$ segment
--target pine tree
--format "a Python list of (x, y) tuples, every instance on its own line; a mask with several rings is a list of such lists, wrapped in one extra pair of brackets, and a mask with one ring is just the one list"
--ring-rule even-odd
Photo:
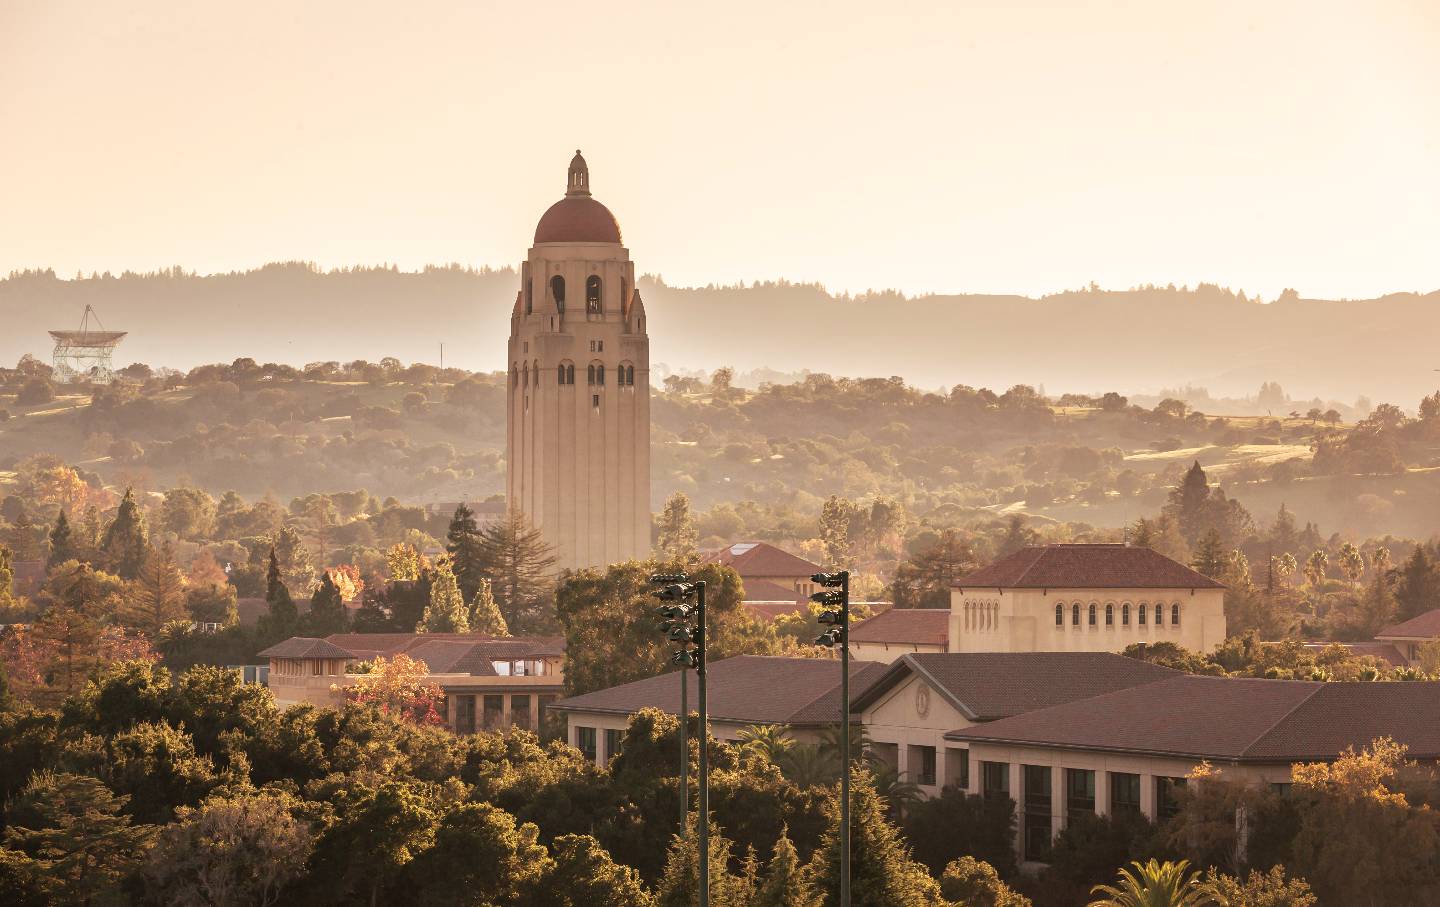
[(57, 565), (71, 559), (76, 559), (77, 552), (67, 514), (63, 508), (59, 512), (54, 527), (49, 535), (50, 551), (47, 563), (47, 570), (51, 570)]
[(13, 556), (10, 548), (4, 544), (0, 542), (0, 609), (8, 608), (14, 605), (13, 588), (14, 573), (13, 568)]
[(421, 633), (465, 633), (469, 631), (467, 611), (455, 575), (447, 558), (441, 558), (433, 570), (429, 603), (415, 631)]
[[(913, 860), (900, 832), (888, 820), (885, 805), (876, 792), (869, 773), (862, 769), (853, 772), (851, 788), (851, 903), (868, 907), (912, 907), (916, 905), (945, 906), (937, 883), (923, 866)], [(813, 857), (810, 869), (827, 907), (838, 904), (840, 887), (839, 810), (838, 784), (830, 805), (831, 823)]]
[(479, 588), (470, 606), (468, 620), (470, 631), (500, 637), (510, 636), (509, 629), (495, 601), (489, 580), (482, 578)]
[(677, 491), (668, 498), (658, 521), (657, 547), (660, 560), (675, 563), (694, 563), (698, 558), (698, 533), (692, 517), (689, 498), (683, 492)]
[(1440, 608), (1440, 567), (1428, 554), (1423, 544), (1417, 544), (1415, 550), (1399, 570), (1399, 578), (1395, 593), (1402, 619), (1409, 619), (1436, 608)]
[(269, 611), (257, 621), (257, 636), (261, 641), (276, 642), (294, 636), (298, 622), (298, 610), (282, 577), (276, 552), (273, 545), (269, 552), (267, 575), (266, 599)]
[(1182, 537), (1192, 544), (1199, 539), (1203, 531), (1210, 491), (1207, 475), (1196, 459), (1178, 486), (1171, 491), (1164, 512), (1176, 520)]
[(782, 826), (781, 833), (775, 844), (772, 855), (761, 878), (752, 907), (819, 907), (820, 899), (799, 861), (794, 845), (788, 837), (788, 828)]
[(1191, 566), (1200, 573), (1213, 579), (1217, 579), (1225, 572), (1229, 558), (1225, 550), (1218, 530), (1211, 528), (1204, 533), (1195, 551)]
[(531, 526), (520, 511), (511, 509), (503, 520), (487, 526), (481, 531), (481, 548), (485, 574), (491, 581), (493, 595), (509, 629), (513, 632), (530, 633), (554, 631), (557, 622), (553, 605), (555, 556), (539, 530)]
[(184, 578), (175, 561), (173, 550), (167, 542), (159, 551), (151, 551), (139, 573), (128, 589), (121, 616), (125, 623), (140, 630), (152, 639), (156, 639), (167, 622), (188, 618)]
[(466, 503), (461, 503), (457, 508), (448, 527), (446, 539), (446, 550), (450, 557), (454, 572), (465, 600), (473, 601), (485, 576), (485, 566), (480, 533), (473, 512)]
[[(696, 815), (688, 817), (685, 835), (673, 835), (663, 872), (657, 884), (655, 907), (695, 907), (698, 903), (698, 879), (699, 851)], [(732, 874), (728, 868), (733, 845), (711, 820), (708, 840), (709, 888), (709, 902), (712, 907), (747, 907), (751, 895), (743, 879)]]
[(348, 617), (339, 587), (335, 583), (331, 572), (327, 570), (322, 575), (321, 581), (311, 598), (310, 610), (303, 620), (304, 635), (322, 637), (346, 631)]
[(101, 544), (102, 552), (110, 569), (122, 578), (133, 579), (138, 575), (145, 562), (148, 552), (148, 539), (143, 519), (131, 489), (127, 489), (115, 517), (106, 529)]
[(1365, 631), (1373, 635), (1395, 619), (1397, 607), (1397, 603), (1391, 587), (1391, 581), (1387, 571), (1377, 570), (1360, 604)]

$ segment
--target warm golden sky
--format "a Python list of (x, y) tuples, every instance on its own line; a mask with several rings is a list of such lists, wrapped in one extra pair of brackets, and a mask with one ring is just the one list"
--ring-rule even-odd
[(149, 269), (176, 264), (208, 272), (297, 257), (329, 265), (375, 262), (509, 264), (522, 259), (540, 212), (561, 193), (569, 154), (584, 148), (597, 196), (616, 211), (639, 267), (680, 285), (785, 277), (852, 289), (1041, 293), (1096, 281), (1106, 286), (1210, 280), (1270, 296), (1289, 285), (1308, 295), (1355, 296), (1440, 287), (1440, 0), (1042, 3), (1036, 2), (525, 2), (81, 2), (0, 0), (0, 268)]

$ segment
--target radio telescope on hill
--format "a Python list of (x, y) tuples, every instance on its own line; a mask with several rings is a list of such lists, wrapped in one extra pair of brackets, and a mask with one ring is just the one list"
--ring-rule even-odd
[[(128, 332), (106, 330), (91, 306), (87, 304), (79, 330), (52, 330), (48, 332), (55, 341), (53, 356), (53, 380), (68, 383), (81, 382), (109, 383), (114, 377), (111, 359), (114, 349)], [(94, 329), (90, 326), (93, 317)]]

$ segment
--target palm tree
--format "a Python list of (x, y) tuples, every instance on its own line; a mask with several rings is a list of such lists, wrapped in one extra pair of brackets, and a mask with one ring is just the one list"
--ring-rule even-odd
[(1089, 907), (1206, 907), (1212, 902), (1199, 883), (1198, 872), (1190, 872), (1188, 861), (1161, 863), (1152, 858), (1145, 865), (1133, 860), (1131, 867), (1120, 870), (1118, 885), (1096, 885), (1090, 893), (1104, 896), (1090, 902)]
[(916, 784), (903, 780), (900, 776), (897, 768), (879, 760), (870, 760), (875, 792), (888, 804), (891, 817), (897, 819), (903, 815), (905, 808), (919, 802), (921, 798), (920, 789)]
[[(838, 779), (839, 765), (842, 751), (841, 726), (838, 722), (823, 728), (820, 732), (820, 747), (835, 764), (835, 774)], [(852, 760), (857, 760), (866, 755), (871, 743), (868, 732), (864, 726), (857, 723), (851, 723), (849, 741)]]
[(788, 729), (782, 725), (770, 724), (766, 725), (753, 725), (741, 729), (737, 736), (742, 744), (765, 755), (772, 764), (780, 765), (784, 756), (795, 746), (795, 740), (791, 737)]
[(791, 748), (785, 755), (780, 763), (781, 771), (789, 781), (799, 787), (804, 788), (823, 786), (828, 784), (837, 776), (836, 763), (819, 745), (800, 744)]

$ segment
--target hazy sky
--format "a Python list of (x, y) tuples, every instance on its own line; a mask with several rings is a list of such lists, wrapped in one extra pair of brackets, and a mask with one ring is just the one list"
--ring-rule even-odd
[(300, 2), (157, 3), (0, 0), (0, 269), (145, 270), (176, 264), (206, 272), (270, 261), (512, 264), (522, 259), (541, 211), (561, 194), (570, 154), (584, 148), (596, 194), (616, 212), (638, 266), (677, 285), (784, 277), (848, 289), (1041, 293), (1097, 281), (1105, 287), (1208, 280), (1272, 296), (1288, 285), (1307, 295), (1353, 296), (1440, 288), (1440, 0), (1047, 3), (1019, 2), (430, 3)]

